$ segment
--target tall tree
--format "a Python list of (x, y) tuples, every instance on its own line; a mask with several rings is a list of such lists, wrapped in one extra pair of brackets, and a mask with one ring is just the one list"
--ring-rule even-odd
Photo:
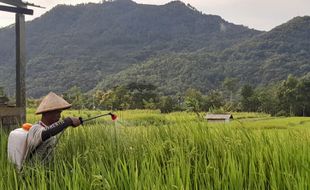
[(173, 111), (174, 109), (175, 104), (176, 104), (172, 98), (173, 97), (168, 96), (164, 96), (162, 97), (161, 97), (159, 102), (158, 105), (159, 110), (160, 108), (161, 113), (169, 113)]
[(290, 75), (289, 75), (287, 79), (288, 80), (283, 81), (278, 90), (278, 96), (281, 110), (290, 115), (295, 115), (296, 111), (297, 113), (298, 102), (297, 98), (298, 94), (298, 88), (297, 90), (298, 80), (294, 76)]
[(256, 89), (255, 91), (257, 95), (259, 103), (259, 107), (258, 111), (271, 114), (272, 115), (276, 115), (276, 114), (278, 111), (279, 107), (279, 103), (277, 95), (276, 88), (273, 86), (270, 86), (266, 87), (261, 87)]
[(192, 111), (196, 113), (199, 118), (200, 116), (199, 112), (202, 111), (203, 103), (203, 97), (202, 93), (198, 90), (191, 88), (187, 90), (185, 94), (185, 104), (188, 111)]
[(217, 109), (223, 106), (225, 103), (224, 99), (221, 92), (217, 90), (211, 90), (208, 94), (205, 99), (206, 99), (205, 104), (206, 106), (204, 107), (208, 109), (203, 111), (208, 111), (211, 107), (211, 109), (213, 108)]
[(85, 99), (80, 87), (74, 86), (72, 87), (64, 93), (64, 97), (68, 102), (72, 104), (72, 108), (76, 109), (80, 109), (84, 108)]
[(150, 103), (156, 103), (160, 100), (156, 91), (157, 87), (155, 85), (148, 83), (131, 83), (127, 85), (128, 92), (131, 98), (131, 108), (136, 109), (141, 109), (145, 108), (145, 105), (147, 105)]
[(236, 78), (234, 78), (226, 77), (224, 80), (222, 85), (225, 89), (229, 91), (230, 95), (230, 100), (229, 98), (230, 104), (233, 100), (234, 92), (235, 94), (238, 89), (238, 84), (239, 80)]
[(298, 87), (298, 92), (297, 99), (299, 103), (300, 108), (299, 115), (306, 116), (310, 116), (310, 78), (303, 78), (298, 84), (297, 89)]
[(247, 84), (243, 86), (241, 90), (241, 97), (242, 95), (241, 103), (243, 111), (254, 112), (258, 110), (259, 105), (259, 101), (257, 95), (256, 95), (253, 87)]

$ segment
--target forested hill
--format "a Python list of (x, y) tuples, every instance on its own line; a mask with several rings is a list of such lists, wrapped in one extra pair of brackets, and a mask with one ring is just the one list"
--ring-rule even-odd
[[(246, 40), (263, 32), (249, 29), (240, 25), (235, 25), (224, 20), (220, 16), (202, 14), (194, 8), (179, 1), (174, 1), (161, 6), (138, 4), (129, 0), (116, 0), (112, 2), (104, 2), (100, 4), (83, 4), (76, 6), (59, 5), (39, 18), (27, 23), (27, 55), (28, 59), (27, 66), (27, 94), (34, 97), (45, 95), (50, 90), (61, 93), (74, 85), (79, 85), (85, 92), (95, 87), (99, 81), (107, 80), (112, 75), (129, 68), (134, 64), (140, 64), (153, 57), (159, 57), (165, 54), (194, 52), (201, 49), (208, 51), (221, 51), (241, 41)], [(6, 90), (14, 90), (15, 50), (14, 27), (0, 28), (0, 86), (6, 86)]]
[(206, 92), (211, 89), (215, 89), (219, 88), (226, 77), (236, 77), (241, 83), (239, 84), (265, 85), (275, 81), (286, 79), (290, 73), (298, 77), (305, 75), (310, 72), (310, 33), (310, 16), (304, 17), (297, 17), (284, 24), (279, 26), (268, 32), (260, 34), (223, 51), (214, 53), (207, 51), (201, 51), (193, 53), (175, 53), (151, 59), (141, 65), (130, 68), (114, 76), (109, 77), (109, 80), (105, 80), (100, 83), (97, 88), (109, 88), (118, 84), (123, 84), (127, 82), (136, 81), (138, 82), (149, 81), (158, 86), (161, 91), (166, 93), (173, 94), (180, 92), (184, 92), (188, 87), (193, 87), (202, 91)]
[[(281, 25), (266, 33), (259, 35), (252, 39), (239, 44), (238, 45), (223, 52), (221, 62), (225, 63), (225, 68), (229, 68), (227, 72), (241, 79), (250, 83), (263, 84), (285, 79), (289, 74), (293, 74), (295, 76), (302, 76), (310, 72), (310, 39), (310, 16), (305, 16), (303, 17), (297, 17)], [(234, 67), (229, 67), (230, 65), (234, 65)]]

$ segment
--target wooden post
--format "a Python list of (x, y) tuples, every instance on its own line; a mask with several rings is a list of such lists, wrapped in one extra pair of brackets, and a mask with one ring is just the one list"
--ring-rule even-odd
[(17, 13), (16, 16), (16, 68), (16, 106), (22, 109), (23, 110), (21, 114), (20, 122), (23, 123), (26, 121), (26, 98), (25, 89), (26, 91), (25, 82), (25, 73), (26, 67), (25, 46), (25, 17), (23, 14)]
[(24, 14), (33, 15), (33, 10), (21, 7), (15, 7), (0, 5), (0, 11), (3, 11), (17, 13)]
[(0, 0), (2, 2), (11, 6), (0, 5), (0, 11), (11, 12), (16, 13), (15, 19), (16, 19), (15, 27), (16, 31), (16, 107), (0, 107), (0, 128), (2, 124), (11, 127), (11, 126), (15, 127), (19, 124), (19, 126), (26, 121), (26, 91), (25, 80), (26, 62), (25, 28), (25, 18), (24, 14), (33, 15), (33, 10), (27, 9), (27, 5), (39, 7), (35, 5), (22, 2), (21, 0), (15, 1), (17, 0)]

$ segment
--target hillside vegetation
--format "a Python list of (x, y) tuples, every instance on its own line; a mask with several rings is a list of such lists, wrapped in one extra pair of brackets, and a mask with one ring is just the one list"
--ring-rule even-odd
[[(96, 90), (107, 90), (113, 87), (134, 82), (144, 82), (151, 83), (158, 87), (160, 92), (167, 95), (181, 93), (190, 87), (198, 89), (204, 93), (218, 88), (225, 78), (233, 77), (238, 79), (241, 85), (247, 83), (257, 86), (261, 86), (286, 79), (289, 74), (299, 78), (310, 72), (310, 41), (310, 16), (297, 17), (267, 32), (258, 31), (239, 25), (235, 25), (224, 20), (220, 16), (203, 14), (191, 6), (178, 1), (173, 1), (161, 6), (140, 4), (127, 0), (116, 0), (97, 4), (90, 3), (75, 6), (59, 5), (39, 18), (27, 23), (27, 50), (28, 54), (27, 73), (27, 95), (33, 97), (40, 97), (51, 91), (62, 94), (73, 86), (78, 86), (85, 92)], [(14, 59), (14, 27), (0, 28), (0, 77), (1, 81), (0, 86), (5, 86), (11, 95), (14, 90)]]
[(98, 89), (107, 88), (117, 84), (123, 84), (127, 82), (137, 82), (150, 81), (160, 87), (163, 92), (173, 94), (184, 91), (190, 87), (198, 89), (205, 93), (212, 89), (218, 89), (226, 77), (232, 77), (237, 78), (240, 82), (240, 84), (265, 85), (286, 79), (289, 74), (299, 77), (303, 76), (310, 72), (310, 40), (306, 40), (310, 38), (310, 16), (305, 17), (297, 17), (286, 23), (268, 32), (259, 35), (219, 52), (211, 52), (204, 50), (192, 53), (176, 53), (150, 59), (144, 63), (127, 69), (103, 81), (98, 85)]
[[(179, 1), (175, 1), (161, 6), (138, 4), (129, 0), (118, 0), (111, 2), (104, 2), (100, 4), (83, 4), (76, 6), (58, 5), (39, 18), (27, 23), (27, 50), (28, 54), (27, 73), (27, 79), (28, 95), (36, 97), (44, 95), (51, 90), (62, 93), (71, 86), (79, 85), (85, 92), (95, 87), (99, 81), (106, 80), (112, 75), (145, 61), (153, 57), (159, 57), (170, 52), (192, 52), (203, 48), (212, 51), (222, 50), (240, 41), (248, 39), (261, 32), (227, 22), (218, 16), (203, 14)], [(0, 30), (0, 61), (1, 71), (0, 78), (3, 84), (12, 91), (14, 87), (14, 45), (14, 27), (8, 27)]]

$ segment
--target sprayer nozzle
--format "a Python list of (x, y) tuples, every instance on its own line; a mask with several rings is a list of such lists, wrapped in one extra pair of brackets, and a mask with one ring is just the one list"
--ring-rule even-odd
[(114, 122), (117, 118), (117, 115), (116, 115), (112, 113), (110, 113), (112, 119)]

